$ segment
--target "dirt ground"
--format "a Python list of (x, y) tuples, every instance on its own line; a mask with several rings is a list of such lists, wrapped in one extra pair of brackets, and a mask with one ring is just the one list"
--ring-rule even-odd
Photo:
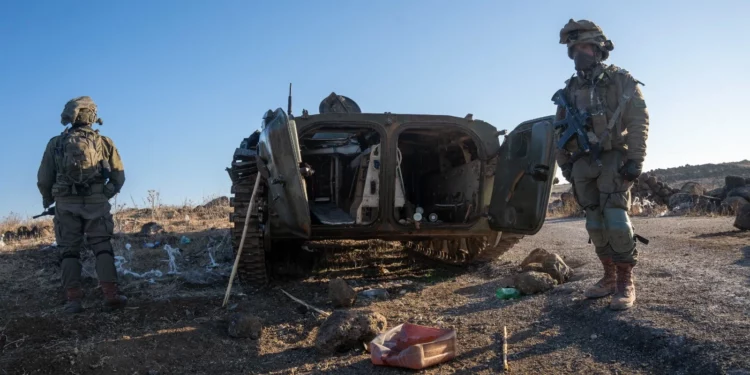
[[(331, 312), (326, 286), (330, 277), (343, 277), (358, 290), (379, 286), (389, 289), (387, 300), (358, 299), (356, 306), (372, 308), (386, 316), (390, 326), (406, 322), (457, 329), (459, 356), (452, 361), (420, 372), (426, 374), (490, 374), (502, 372), (501, 341), (503, 326), (508, 326), (510, 370), (516, 374), (584, 373), (589, 374), (750, 374), (750, 232), (735, 232), (730, 218), (663, 217), (634, 219), (637, 232), (651, 240), (649, 246), (640, 245), (640, 264), (636, 269), (637, 307), (624, 313), (607, 310), (608, 299), (583, 300), (582, 290), (600, 277), (600, 268), (580, 219), (549, 220), (538, 235), (525, 238), (500, 261), (479, 268), (461, 269), (425, 261), (418, 255), (402, 251), (398, 244), (370, 242), (346, 250), (332, 246), (326, 252), (327, 261), (316, 275), (300, 281), (283, 281), (261, 291), (235, 286), (229, 309), (221, 309), (231, 255), (217, 250), (227, 237), (224, 229), (188, 236), (195, 241), (174, 260), (178, 272), (170, 275), (166, 251), (148, 248), (130, 237), (116, 240), (117, 252), (130, 261), (122, 267), (140, 273), (159, 268), (163, 276), (123, 277), (123, 290), (131, 298), (127, 310), (109, 314), (100, 313), (98, 303), (101, 296), (92, 277), (86, 278), (85, 312), (75, 316), (64, 316), (55, 249), (0, 250), (0, 373), (5, 374), (306, 374), (318, 373), (349, 374), (410, 373), (414, 371), (373, 366), (362, 348), (330, 357), (317, 354), (313, 340), (324, 317), (301, 308), (278, 289)], [(494, 295), (525, 256), (537, 246), (562, 255), (575, 272), (571, 281), (543, 294), (510, 301), (499, 300)], [(230, 338), (227, 334), (227, 317), (240, 310), (262, 318), (264, 326), (260, 340)], [(124, 243), (131, 243), (133, 253), (125, 253)], [(218, 265), (209, 261), (209, 248)]]

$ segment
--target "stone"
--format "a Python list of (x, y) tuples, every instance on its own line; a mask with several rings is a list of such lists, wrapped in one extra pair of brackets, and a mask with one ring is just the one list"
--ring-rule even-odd
[(725, 188), (721, 187), (722, 188), (717, 188), (709, 191), (705, 194), (712, 197), (714, 197), (724, 199), (728, 196), (727, 195)]
[(204, 208), (221, 207), (227, 207), (230, 205), (230, 201), (228, 197), (224, 196), (221, 196), (210, 201), (203, 205)]
[(691, 207), (694, 201), (692, 195), (683, 193), (678, 193), (671, 196), (668, 201), (668, 206), (670, 210), (675, 208), (679, 206), (680, 207)]
[(745, 178), (738, 176), (731, 176), (731, 175), (725, 177), (725, 186), (727, 191), (730, 191), (737, 188), (742, 187), (746, 185), (746, 181)]
[(739, 208), (734, 224), (734, 227), (741, 230), (750, 230), (750, 204), (745, 204)]
[(721, 205), (724, 209), (730, 213), (734, 213), (738, 212), (739, 208), (750, 203), (749, 201), (741, 197), (736, 196), (727, 198), (723, 201)]
[(162, 226), (155, 222), (151, 222), (144, 224), (141, 229), (139, 234), (142, 236), (152, 236), (164, 232), (164, 228)]
[(743, 186), (745, 187), (741, 187), (733, 189), (728, 192), (727, 197), (741, 197), (748, 201), (750, 201), (750, 186)]
[(534, 263), (542, 263), (545, 257), (551, 254), (545, 250), (541, 248), (536, 248), (522, 261), (520, 266), (523, 267), (529, 264)]
[(334, 307), (349, 307), (353, 306), (357, 298), (357, 294), (353, 288), (346, 283), (343, 279), (338, 278), (329, 281), (329, 297)]
[(528, 295), (546, 292), (554, 287), (557, 283), (549, 274), (540, 272), (531, 271), (523, 273), (516, 276), (514, 282), (516, 288), (523, 294)]
[(543, 272), (548, 274), (559, 284), (563, 284), (569, 278), (572, 273), (572, 269), (567, 265), (559, 255), (555, 254), (550, 254), (543, 259), (542, 266)]
[(260, 339), (262, 332), (262, 322), (258, 317), (242, 313), (235, 313), (230, 317), (228, 331), (229, 336), (236, 338), (249, 338), (255, 340)]
[(562, 202), (567, 204), (570, 203), (575, 203), (575, 198), (573, 194), (571, 193), (569, 193), (565, 192), (567, 193), (562, 193), (560, 197)]
[(363, 342), (366, 343), (370, 341), (385, 330), (387, 326), (387, 320), (382, 314), (369, 310), (335, 310), (320, 327), (315, 342), (316, 349), (323, 354), (333, 354), (337, 352), (344, 352), (354, 348), (361, 348)]
[(684, 184), (680, 191), (681, 193), (688, 194), (694, 196), (699, 196), (704, 195), (705, 191), (705, 189), (700, 184), (693, 182), (689, 182), (685, 184)]
[(542, 264), (540, 263), (530, 263), (522, 267), (522, 272), (534, 271), (537, 272), (544, 272), (544, 268)]

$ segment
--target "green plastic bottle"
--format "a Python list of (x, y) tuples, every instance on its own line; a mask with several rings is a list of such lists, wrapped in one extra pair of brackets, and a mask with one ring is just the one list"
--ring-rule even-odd
[(520, 298), (520, 292), (515, 288), (501, 288), (496, 291), (496, 296), (500, 299), (504, 300)]

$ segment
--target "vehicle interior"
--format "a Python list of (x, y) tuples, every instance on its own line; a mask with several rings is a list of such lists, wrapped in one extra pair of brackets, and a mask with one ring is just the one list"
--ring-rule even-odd
[[(446, 126), (410, 128), (399, 135), (396, 176), (395, 187), (395, 200), (394, 204), (396, 219), (401, 225), (412, 225), (417, 221), (422, 225), (437, 225), (470, 223), (475, 220), (478, 212), (481, 166), (476, 145), (473, 139), (463, 130)], [(379, 216), (380, 174), (381, 153), (379, 132), (365, 127), (343, 127), (337, 123), (335, 128), (320, 128), (304, 134), (299, 138), (302, 161), (314, 170), (314, 174), (305, 179), (312, 223), (316, 225), (370, 225)]]
[(472, 138), (463, 130), (448, 126), (435, 126), (407, 129), (398, 136), (398, 146), (402, 158), (400, 168), (404, 183), (403, 187), (406, 204), (396, 212), (396, 219), (402, 224), (438, 225), (471, 223), (475, 220), (478, 212), (481, 171), (481, 165), (476, 144)]
[(312, 222), (315, 225), (369, 225), (378, 217), (380, 156), (380, 135), (374, 130), (364, 127), (344, 127), (338, 125), (333, 129), (319, 128), (300, 137), (300, 147), (302, 160), (314, 170), (314, 174), (306, 179), (307, 192)]

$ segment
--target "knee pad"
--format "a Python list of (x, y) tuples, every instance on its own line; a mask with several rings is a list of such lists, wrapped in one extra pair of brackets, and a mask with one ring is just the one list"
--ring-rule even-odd
[(606, 208), (603, 210), (606, 229), (607, 227), (606, 233), (613, 250), (617, 253), (625, 253), (633, 251), (635, 247), (635, 239), (632, 224), (625, 210), (618, 208)]
[(588, 233), (591, 240), (595, 247), (600, 248), (605, 247), (608, 241), (607, 237), (605, 233), (605, 225), (602, 216), (597, 209), (586, 209), (586, 229)]

